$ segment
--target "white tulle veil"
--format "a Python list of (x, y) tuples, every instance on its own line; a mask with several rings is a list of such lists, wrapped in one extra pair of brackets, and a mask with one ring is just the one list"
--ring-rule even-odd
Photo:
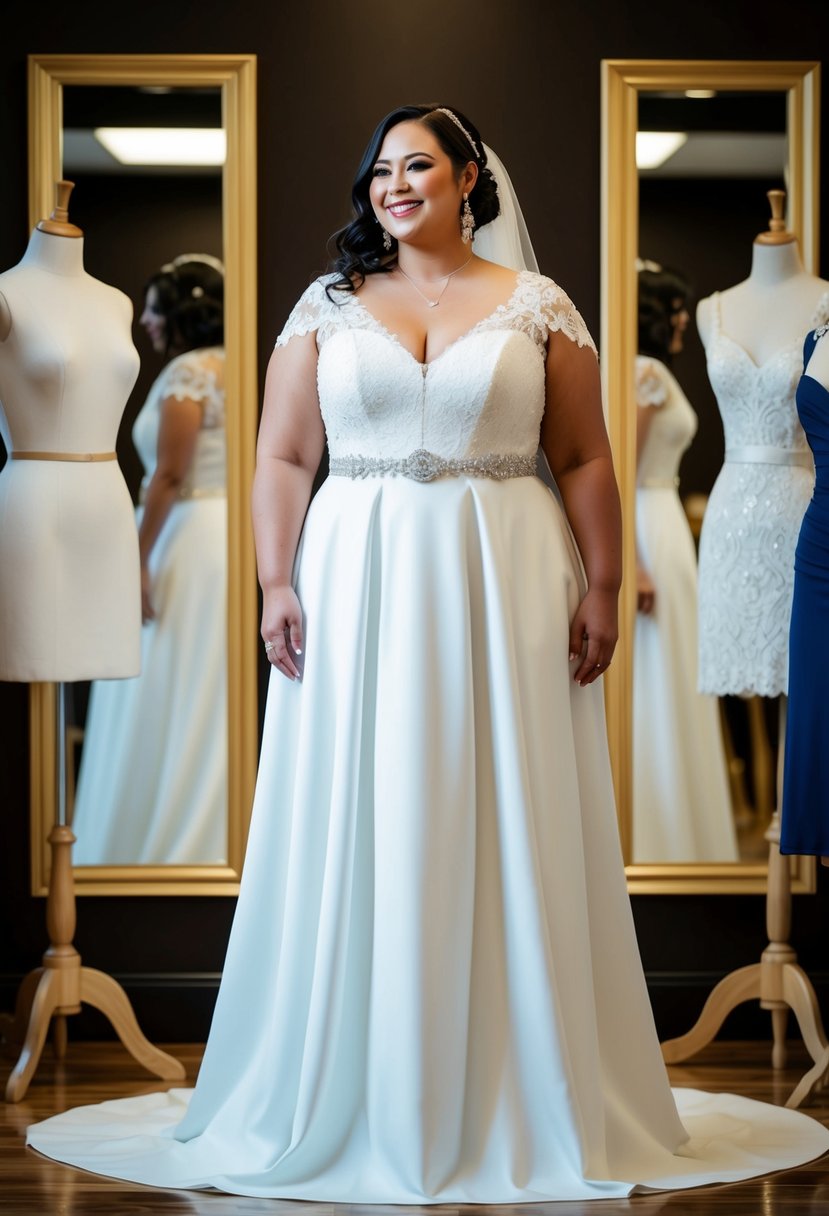
[(529, 270), (538, 273), (539, 269), (527, 227), (513, 186), (503, 162), (485, 143), (483, 147), (487, 158), (487, 166), (495, 178), (500, 204), (500, 214), (496, 219), (485, 225), (476, 233), (473, 242), (473, 249), (478, 256), (516, 271)]

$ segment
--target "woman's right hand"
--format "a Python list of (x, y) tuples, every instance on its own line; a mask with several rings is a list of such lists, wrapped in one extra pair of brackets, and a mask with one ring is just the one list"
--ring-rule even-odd
[(303, 651), (302, 610), (297, 596), (291, 585), (274, 587), (264, 593), (261, 633), (269, 662), (291, 681), (300, 678), (301, 673), (295, 659)]
[(641, 566), (637, 566), (637, 610), (644, 615), (651, 615), (654, 609), (656, 592), (655, 587), (647, 571)]

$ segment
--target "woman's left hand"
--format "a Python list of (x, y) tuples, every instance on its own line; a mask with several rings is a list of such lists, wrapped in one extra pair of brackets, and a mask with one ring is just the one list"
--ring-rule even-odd
[(575, 663), (579, 660), (573, 679), (581, 686), (591, 683), (607, 669), (612, 658), (618, 637), (618, 595), (616, 591), (590, 589), (583, 598), (572, 621), (570, 631), (570, 660)]
[(152, 601), (152, 582), (149, 570), (146, 565), (141, 565), (141, 590), (142, 624), (155, 619), (156, 614)]

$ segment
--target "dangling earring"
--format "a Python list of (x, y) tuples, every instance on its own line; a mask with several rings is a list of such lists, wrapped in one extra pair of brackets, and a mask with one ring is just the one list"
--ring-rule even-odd
[(461, 233), (463, 242), (467, 244), (471, 242), (475, 226), (475, 219), (468, 200), (468, 193), (463, 193), (464, 202), (461, 214)]
[[(384, 227), (382, 241), (384, 249), (388, 253), (392, 247), (392, 238), (389, 232)], [(375, 221), (382, 229), (382, 226), (380, 221), (375, 215)]]

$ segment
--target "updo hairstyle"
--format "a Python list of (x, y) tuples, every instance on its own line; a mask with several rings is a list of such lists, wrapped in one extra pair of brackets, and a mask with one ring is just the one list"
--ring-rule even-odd
[(224, 276), (218, 261), (207, 261), (185, 255), (164, 266), (147, 281), (144, 288), (145, 297), (150, 288), (155, 288), (159, 313), (164, 316), (166, 325), (167, 356), (201, 348), (222, 345), (224, 341)]
[(673, 317), (688, 306), (691, 295), (690, 283), (679, 272), (661, 267), (657, 263), (643, 262), (638, 275), (638, 353), (656, 358), (667, 365), (673, 360), (670, 348), (674, 333)]
[[(377, 221), (370, 199), (370, 190), (374, 168), (387, 133), (398, 124), (409, 121), (422, 122), (433, 133), (442, 149), (451, 160), (458, 178), (470, 161), (475, 161), (479, 171), (477, 180), (468, 200), (475, 220), (476, 230), (495, 219), (501, 211), (496, 182), (490, 170), (479, 132), (472, 122), (458, 109), (434, 104), (400, 106), (383, 118), (373, 134), (360, 163), (352, 188), (352, 201), (355, 218), (331, 238), (338, 252), (332, 267), (339, 277), (328, 288), (353, 293), (369, 274), (392, 271), (396, 263), (397, 242), (392, 237), (392, 250), (385, 250), (383, 243), (384, 229)], [(450, 109), (474, 141), (474, 148), (464, 132), (442, 109)]]

